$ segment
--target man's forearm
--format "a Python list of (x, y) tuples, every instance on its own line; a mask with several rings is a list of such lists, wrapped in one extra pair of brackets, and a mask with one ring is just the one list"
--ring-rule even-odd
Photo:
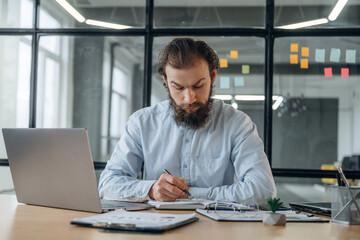
[(240, 203), (247, 204), (254, 201), (260, 204), (266, 199), (275, 195), (276, 193), (276, 189), (272, 183), (261, 183), (248, 180), (242, 182), (238, 182), (231, 185), (225, 186), (204, 188), (196, 187), (192, 187), (188, 190), (194, 197), (219, 201), (232, 201)]
[(132, 177), (124, 176), (119, 175), (113, 172), (104, 172), (100, 180), (99, 187), (99, 194), (101, 198), (114, 199), (121, 199), (131, 197), (143, 198), (148, 197), (148, 193), (152, 185), (154, 184), (155, 180), (140, 180)]

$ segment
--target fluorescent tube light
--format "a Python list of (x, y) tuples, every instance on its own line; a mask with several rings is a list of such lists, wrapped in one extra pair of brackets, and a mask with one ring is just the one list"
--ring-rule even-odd
[(89, 25), (99, 26), (102, 27), (116, 29), (124, 29), (131, 28), (131, 26), (124, 25), (111, 23), (100, 21), (95, 20), (87, 19), (85, 23)]
[(232, 95), (214, 95), (213, 98), (223, 100), (232, 100), (233, 96), (232, 98)]
[[(263, 95), (235, 95), (235, 100), (242, 101), (263, 101), (265, 100), (265, 96)], [(272, 99), (275, 101), (279, 99), (280, 97), (282, 102), (283, 99), (283, 96), (273, 95)], [(227, 94), (226, 96), (228, 96)], [(231, 96), (230, 94), (229, 96)]]
[(85, 18), (74, 8), (65, 0), (56, 0), (58, 3), (59, 4), (70, 14), (79, 22), (81, 22), (81, 23), (85, 21)]
[[(263, 101), (265, 100), (265, 96), (263, 95), (235, 95), (234, 98), (235, 100), (240, 101)], [(273, 110), (275, 110), (279, 107), (283, 100), (283, 98), (282, 96), (275, 95), (271, 98), (276, 102), (272, 105)], [(223, 100), (233, 100), (233, 96), (231, 95), (216, 95), (211, 98), (213, 98)], [(238, 105), (234, 100), (231, 105), (236, 109), (238, 108)]]
[(273, 100), (275, 100), (275, 102), (272, 107), (273, 110), (275, 110), (279, 107), (283, 100), (283, 97), (281, 96), (273, 96)]
[(314, 20), (303, 22), (287, 25), (281, 26), (278, 28), (285, 29), (295, 29), (307, 27), (317, 25), (328, 23), (328, 20), (325, 18), (320, 19)]
[(265, 96), (263, 95), (236, 95), (235, 98), (235, 100), (242, 101), (263, 101), (265, 100)]
[(332, 21), (336, 20), (338, 16), (343, 9), (346, 4), (349, 1), (347, 0), (338, 0), (338, 2), (336, 4), (328, 17), (329, 20)]

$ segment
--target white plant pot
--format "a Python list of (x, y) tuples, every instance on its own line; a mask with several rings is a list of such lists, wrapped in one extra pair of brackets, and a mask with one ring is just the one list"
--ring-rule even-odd
[(264, 213), (263, 216), (263, 223), (268, 225), (277, 226), (285, 226), (286, 224), (286, 216), (285, 214), (273, 213)]

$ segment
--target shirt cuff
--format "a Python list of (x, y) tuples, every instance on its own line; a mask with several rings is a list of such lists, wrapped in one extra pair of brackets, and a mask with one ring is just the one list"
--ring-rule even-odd
[(198, 198), (204, 199), (208, 199), (209, 194), (211, 189), (209, 188), (192, 187), (190, 187), (189, 190), (190, 193), (193, 197)]
[(141, 183), (142, 185), (137, 195), (143, 198), (148, 198), (150, 199), (148, 194), (151, 188), (156, 181), (157, 180), (142, 180)]

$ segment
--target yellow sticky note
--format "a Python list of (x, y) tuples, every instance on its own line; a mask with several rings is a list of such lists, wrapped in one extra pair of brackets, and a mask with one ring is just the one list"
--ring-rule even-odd
[(248, 65), (242, 65), (242, 74), (249, 74), (250, 72), (250, 66)]
[(296, 54), (291, 54), (290, 57), (290, 64), (298, 64), (298, 55)]
[(238, 57), (238, 51), (236, 50), (231, 50), (230, 53), (230, 58), (235, 59), (239, 58)]
[(309, 48), (307, 47), (302, 47), (301, 51), (301, 55), (304, 57), (309, 57)]
[(300, 62), (300, 68), (303, 69), (308, 69), (308, 59), (301, 59)]
[(298, 44), (296, 43), (291, 43), (290, 50), (292, 52), (298, 52)]
[(227, 68), (228, 67), (228, 63), (227, 59), (220, 59), (220, 68)]

